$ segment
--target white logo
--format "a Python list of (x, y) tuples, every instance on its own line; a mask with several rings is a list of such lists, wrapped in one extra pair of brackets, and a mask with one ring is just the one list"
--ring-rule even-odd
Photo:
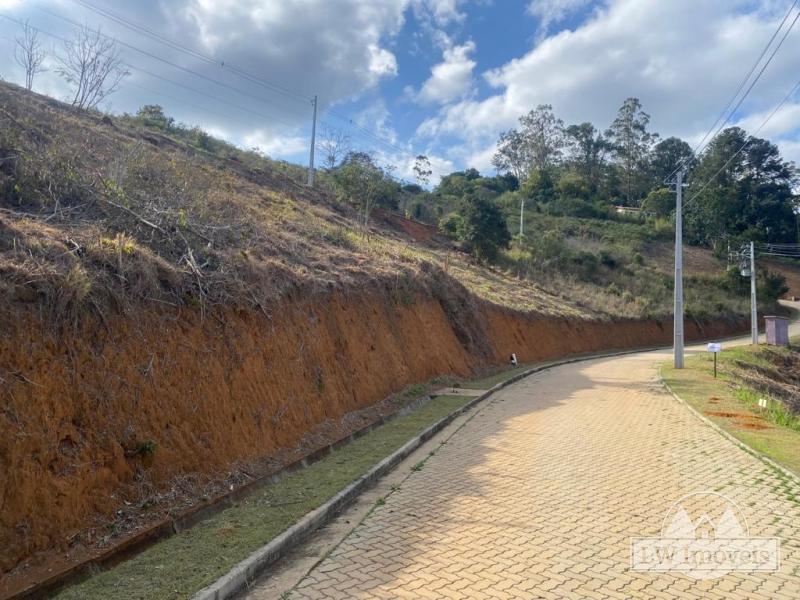
[(678, 571), (696, 579), (714, 579), (733, 571), (778, 571), (780, 563), (780, 539), (750, 537), (748, 525), (743, 513), (736, 504), (724, 496), (714, 492), (697, 492), (683, 497), (672, 506), (664, 518), (660, 538), (631, 538), (631, 569), (635, 571)]

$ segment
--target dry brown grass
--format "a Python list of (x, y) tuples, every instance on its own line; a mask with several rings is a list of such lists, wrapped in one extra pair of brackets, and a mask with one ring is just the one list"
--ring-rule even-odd
[(311, 293), (381, 281), (389, 285), (423, 286), (443, 278), (462, 283), (480, 297), (499, 304), (550, 314), (587, 314), (510, 273), (481, 267), (463, 254), (416, 242), (398, 230), (376, 225), (369, 236), (357, 234), (355, 214), (322, 190), (311, 190), (265, 164), (258, 167), (210, 156), (169, 137), (95, 114), (81, 112), (4, 83), (0, 87), (0, 156), (7, 158), (0, 164), (0, 292), (11, 301), (39, 301), (53, 317), (75, 319), (84, 310), (126, 310), (143, 301), (208, 308), (218, 304), (254, 307), (265, 310), (276, 301), (300, 290)]

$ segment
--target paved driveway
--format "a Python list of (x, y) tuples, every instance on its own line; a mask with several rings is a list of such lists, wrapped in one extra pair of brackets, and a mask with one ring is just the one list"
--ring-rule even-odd
[[(414, 472), (298, 584), (289, 599), (424, 598), (502, 599), (547, 598), (800, 598), (800, 499), (800, 486), (727, 440), (662, 389), (657, 379), (657, 364), (670, 356), (663, 352), (596, 360), (550, 369), (504, 389), (488, 402), (419, 470)], [(718, 492), (738, 505), (748, 521), (751, 536), (782, 537), (782, 564), (779, 573), (731, 573), (712, 580), (698, 580), (682, 574), (630, 571), (630, 538), (658, 536), (669, 508), (684, 495), (700, 491)]]

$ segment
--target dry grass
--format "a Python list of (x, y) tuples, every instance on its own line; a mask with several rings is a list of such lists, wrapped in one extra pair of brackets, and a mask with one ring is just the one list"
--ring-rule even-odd
[(262, 310), (292, 293), (314, 293), (342, 287), (376, 284), (392, 287), (438, 285), (444, 280), (464, 284), (479, 297), (504, 305), (549, 314), (588, 314), (545, 293), (531, 282), (520, 282), (513, 275), (479, 266), (460, 253), (420, 243), (386, 226), (375, 227), (368, 237), (356, 232), (355, 215), (323, 190), (308, 190), (267, 160), (253, 166), (236, 160), (213, 157), (159, 133), (100, 115), (80, 112), (7, 84), (0, 84), (0, 215), (0, 293), (10, 302), (35, 301), (46, 307), (49, 315), (62, 321), (78, 318), (82, 311), (128, 310), (145, 301), (210, 308), (218, 304), (248, 306)]

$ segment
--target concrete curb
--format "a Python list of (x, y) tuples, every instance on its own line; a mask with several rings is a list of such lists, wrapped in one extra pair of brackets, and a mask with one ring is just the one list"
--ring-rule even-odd
[(675, 392), (663, 378), (659, 368), (659, 378), (661, 383), (664, 387), (678, 402), (682, 404), (697, 418), (732, 443), (752, 456), (763, 462), (772, 468), (780, 472), (800, 486), (800, 476), (787, 469), (770, 458), (749, 446), (725, 430), (701, 413)]
[(390, 455), (375, 465), (365, 474), (351, 483), (322, 505), (310, 512), (282, 533), (254, 552), (213, 583), (194, 594), (190, 600), (226, 600), (249, 587), (258, 575), (293, 548), (309, 537), (315, 531), (333, 519), (339, 512), (416, 450), (459, 416), (469, 411), (498, 391), (531, 375), (542, 371), (567, 364), (655, 350), (664, 348), (660, 346), (626, 350), (575, 357), (542, 364), (527, 370), (499, 383), (483, 394), (476, 397), (435, 423)]

